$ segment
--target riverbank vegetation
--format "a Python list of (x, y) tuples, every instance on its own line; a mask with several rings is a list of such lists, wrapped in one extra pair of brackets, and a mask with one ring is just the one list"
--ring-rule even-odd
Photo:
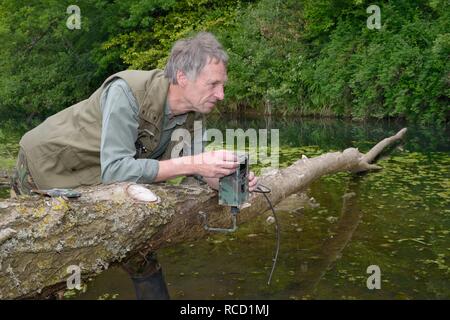
[[(397, 117), (424, 123), (443, 124), (450, 118), (449, 101), (450, 8), (448, 0), (403, 0), (370, 2), (361, 0), (287, 0), (283, 1), (209, 0), (116, 0), (74, 1), (38, 0), (31, 2), (23, 0), (4, 0), (0, 5), (0, 111), (3, 116), (25, 119), (30, 123), (37, 122), (89, 96), (108, 75), (128, 68), (139, 69), (163, 68), (173, 42), (202, 29), (216, 34), (230, 55), (229, 80), (226, 90), (226, 99), (219, 107), (221, 112), (265, 112), (306, 115), (351, 117), (355, 119)], [(367, 20), (372, 14), (366, 11), (374, 3), (380, 8), (380, 29), (368, 29)], [(74, 22), (72, 12), (67, 13), (67, 7), (74, 4), (80, 8), (80, 29), (68, 29), (67, 22)]]

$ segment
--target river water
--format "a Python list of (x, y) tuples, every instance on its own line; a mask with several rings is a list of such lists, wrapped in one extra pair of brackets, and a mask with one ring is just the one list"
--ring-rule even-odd
[[(276, 207), (281, 229), (281, 248), (271, 285), (266, 285), (275, 248), (275, 226), (268, 221), (269, 212), (263, 213), (253, 221), (239, 226), (239, 230), (231, 234), (212, 234), (208, 238), (163, 249), (157, 253), (172, 299), (450, 299), (450, 129), (421, 126), (392, 121), (353, 122), (333, 119), (227, 119), (223, 117), (208, 120), (208, 128), (280, 129), (280, 166), (287, 166), (302, 156), (314, 157), (326, 152), (342, 150), (348, 147), (357, 147), (364, 153), (382, 139), (394, 134), (403, 127), (409, 127), (404, 142), (392, 149), (377, 161), (383, 170), (357, 176), (345, 173), (324, 177), (312, 184), (304, 193), (291, 196)], [(132, 282), (120, 267), (113, 267), (87, 283), (85, 292), (74, 296), (67, 294), (66, 298), (87, 299), (135, 299)], [(17, 151), (17, 143), (24, 129), (10, 129), (14, 126), (3, 126), (0, 131), (0, 168), (12, 167)], [(261, 166), (257, 164), (252, 167), (259, 173)], [(379, 289), (372, 287), (379, 279)]]

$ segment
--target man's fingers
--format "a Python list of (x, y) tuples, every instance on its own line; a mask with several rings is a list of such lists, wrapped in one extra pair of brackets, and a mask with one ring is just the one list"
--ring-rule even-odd
[(220, 151), (216, 151), (216, 153), (222, 160), (227, 161), (237, 162), (237, 157), (235, 153), (231, 151), (225, 150), (218, 150)]
[(219, 176), (217, 177), (221, 177), (229, 175), (233, 173), (234, 173), (235, 170), (233, 169), (229, 170), (231, 169), (222, 169), (218, 171)]
[(255, 176), (254, 172), (250, 172), (249, 175), (249, 191), (252, 192), (255, 190), (258, 182), (258, 178)]
[(233, 170), (237, 168), (238, 166), (239, 168), (239, 164), (238, 162), (234, 162), (228, 161), (230, 162), (222, 161), (220, 164), (221, 167), (227, 169), (233, 169)]

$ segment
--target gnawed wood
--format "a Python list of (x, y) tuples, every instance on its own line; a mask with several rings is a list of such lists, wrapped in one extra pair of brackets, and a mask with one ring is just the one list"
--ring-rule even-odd
[[(216, 193), (205, 185), (180, 185), (156, 184), (146, 186), (160, 198), (161, 202), (145, 202), (132, 198), (129, 191), (130, 183), (116, 184), (77, 188), (83, 194), (78, 200), (71, 200), (60, 198), (45, 198), (40, 196), (24, 197), (0, 202), (0, 234), (5, 234), (0, 243), (0, 298), (17, 298), (34, 296), (45, 290), (57, 288), (58, 284), (65, 283), (68, 276), (67, 269), (70, 265), (76, 265), (81, 268), (83, 276), (88, 277), (100, 272), (113, 263), (122, 261), (139, 252), (158, 249), (170, 245), (203, 237), (209, 233), (204, 229), (200, 211), (208, 213), (208, 223), (215, 226), (228, 226), (230, 217), (228, 208), (219, 206)], [(271, 171), (260, 177), (260, 182), (272, 190), (269, 196), (274, 205), (293, 193), (297, 193), (322, 176), (342, 171), (358, 172), (380, 168), (371, 166), (370, 162), (385, 148), (395, 141), (402, 138), (407, 130), (403, 129), (395, 136), (381, 142), (365, 155), (353, 147), (340, 152), (329, 153), (310, 159), (304, 157), (285, 169)], [(242, 210), (238, 217), (238, 223), (243, 223), (266, 211), (269, 207), (261, 194), (254, 194), (250, 200), (251, 206)]]

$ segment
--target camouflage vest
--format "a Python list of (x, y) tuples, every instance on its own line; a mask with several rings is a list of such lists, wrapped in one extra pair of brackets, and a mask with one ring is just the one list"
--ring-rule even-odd
[[(163, 126), (164, 107), (169, 85), (161, 70), (143, 71), (127, 70), (112, 75), (88, 98), (48, 118), (38, 126), (25, 134), (20, 141), (20, 145), (26, 156), (30, 172), (39, 189), (58, 188), (72, 188), (83, 185), (101, 184), (100, 149), (102, 122), (101, 103), (101, 95), (105, 87), (114, 79), (121, 78), (130, 86), (139, 107), (139, 121), (138, 138), (136, 142), (137, 151), (136, 157), (147, 158), (159, 144)], [(201, 114), (190, 112), (185, 123), (181, 127), (187, 129), (193, 138), (193, 120), (202, 118)], [(177, 142), (173, 140), (159, 160), (170, 158), (172, 149)]]

